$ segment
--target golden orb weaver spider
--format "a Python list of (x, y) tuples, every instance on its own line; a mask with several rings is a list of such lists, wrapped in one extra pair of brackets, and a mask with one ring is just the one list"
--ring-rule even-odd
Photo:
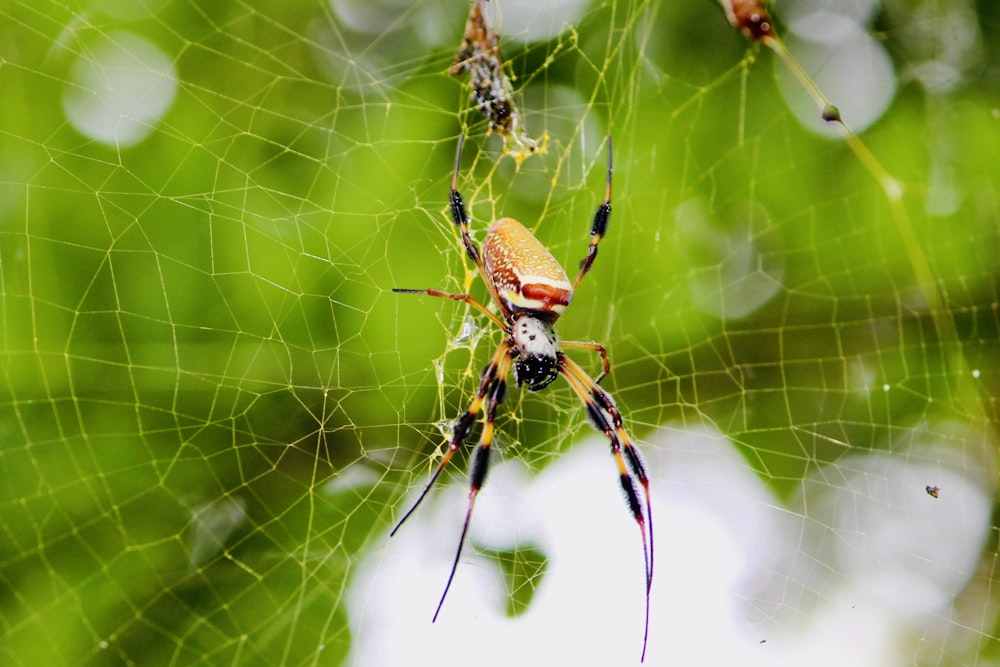
[[(611, 396), (597, 384), (611, 370), (605, 347), (595, 342), (559, 341), (553, 325), (570, 304), (575, 290), (596, 259), (598, 245), (606, 233), (611, 211), (612, 137), (607, 137), (607, 170), (605, 196), (592, 220), (588, 250), (573, 284), (558, 261), (519, 221), (502, 217), (490, 226), (481, 252), (469, 235), (469, 217), (457, 186), (464, 135), (459, 138), (449, 199), (451, 215), (461, 234), (467, 254), (475, 264), (500, 315), (491, 312), (472, 296), (431, 289), (392, 289), (397, 293), (421, 294), (467, 302), (507, 333), (482, 373), (479, 388), (469, 408), (454, 422), (453, 433), (446, 453), (417, 500), (390, 532), (394, 535), (425, 498), (437, 479), (470, 433), (484, 402), (486, 406), (484, 426), (471, 463), (468, 502), (464, 523), (452, 567), (432, 621), (436, 621), (456, 573), (477, 495), (484, 484), (488, 468), (496, 411), (506, 394), (506, 378), (512, 366), (517, 385), (526, 384), (530, 391), (542, 390), (562, 374), (585, 406), (590, 422), (609, 439), (627, 505), (641, 532), (645, 565), (645, 624), (642, 654), (644, 660), (648, 638), (650, 597), (654, 558), (653, 531), (648, 477), (644, 463), (623, 426), (623, 419)], [(562, 348), (587, 350), (601, 354), (603, 369), (595, 381), (578, 364), (563, 353)], [(636, 489), (635, 479), (643, 487), (645, 512)]]

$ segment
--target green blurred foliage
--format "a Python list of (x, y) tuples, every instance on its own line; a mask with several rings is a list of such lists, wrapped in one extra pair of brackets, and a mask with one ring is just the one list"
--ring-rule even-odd
[[(416, 46), (371, 75), (325, 3), (161, 3), (137, 17), (84, 3), (0, 4), (0, 338), (0, 621), (7, 664), (337, 664), (351, 645), (341, 598), (354, 561), (395, 515), (398, 498), (424, 472), (441, 437), (436, 425), (464, 409), (495, 333), (487, 334), (474, 352), (447, 350), (468, 310), (461, 304), (391, 294), (392, 286), (465, 290), (472, 272), (445, 210), (456, 136), (470, 133), (460, 179), (480, 241), (488, 219), (505, 214), (523, 219), (569, 268), (585, 252), (587, 224), (603, 189), (601, 142), (579, 131), (585, 121), (615, 135), (615, 213), (600, 257), (561, 325), (564, 338), (603, 340), (615, 365), (607, 381), (638, 435), (658, 424), (711, 422), (741, 445), (751, 466), (784, 494), (812, 467), (855, 449), (889, 447), (897, 428), (940, 417), (962, 417), (985, 427), (996, 421), (1000, 103), (995, 94), (1000, 18), (991, 3), (980, 3), (983, 59), (944, 102), (905, 80), (890, 110), (863, 139), (907, 185), (906, 204), (945, 311), (928, 313), (892, 211), (872, 178), (843, 144), (811, 136), (788, 112), (773, 83), (774, 58), (729, 28), (715, 2), (695, 3), (596, 5), (554, 41), (507, 49), (517, 87), (525, 83), (530, 132), (551, 132), (549, 152), (513, 169), (468, 103), (464, 84), (447, 76), (453, 46)], [(74, 60), (116, 29), (142, 34), (167, 54), (179, 75), (178, 93), (163, 121), (135, 146), (115, 148), (81, 135), (68, 121), (61, 101)], [(719, 262), (678, 228), (675, 213), (689, 201), (701, 201), (723, 232), (739, 229), (751, 201), (767, 213), (745, 232), (784, 268), (781, 293), (743, 319), (723, 320), (696, 309), (688, 283)], [(542, 397), (513, 392), (500, 423), (513, 454), (541, 467), (588, 427), (571, 392), (555, 387)], [(927, 215), (933, 145), (944, 149), (951, 180), (965, 185), (960, 204), (946, 215)], [(515, 588), (530, 590), (537, 553), (508, 554)], [(956, 353), (978, 372), (972, 404), (952, 361)], [(882, 34), (902, 73), (910, 63), (891, 22)], [(441, 29), (460, 38), (466, 5), (458, 1)], [(336, 486), (346, 470), (373, 470), (370, 484)], [(855, 363), (879, 371), (867, 387), (851, 376)], [(565, 88), (587, 103), (551, 107)], [(958, 338), (942, 336), (934, 317), (953, 321)], [(370, 45), (392, 52), (394, 36)], [(511, 614), (531, 600), (513, 596)]]

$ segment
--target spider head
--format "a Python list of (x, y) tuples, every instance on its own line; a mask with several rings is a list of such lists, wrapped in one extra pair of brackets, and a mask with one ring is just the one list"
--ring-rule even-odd
[(529, 390), (538, 391), (552, 383), (558, 375), (559, 357), (558, 338), (551, 323), (535, 315), (528, 313), (522, 313), (514, 320), (512, 333), (517, 352), (517, 357), (514, 363), (514, 375), (518, 386), (526, 384)]

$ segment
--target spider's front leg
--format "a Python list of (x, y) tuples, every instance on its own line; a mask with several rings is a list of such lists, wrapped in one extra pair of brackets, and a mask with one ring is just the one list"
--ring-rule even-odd
[[(479, 389), (470, 407), (455, 421), (452, 437), (448, 448), (436, 470), (415, 503), (398, 522), (390, 533), (390, 537), (394, 535), (423, 501), (443, 470), (451, 460), (470, 432), (477, 416), (488, 393), (492, 395), (498, 376), (502, 379), (506, 375), (510, 362), (510, 342), (506, 340), (501, 343), (493, 357), (482, 373)], [(504, 375), (499, 375), (502, 369)]]
[(496, 374), (489, 389), (485, 421), (479, 444), (474, 452), (470, 473), (470, 486), (466, 514), (459, 542), (449, 576), (432, 621), (435, 622), (440, 612), (455, 575), (466, 538), (476, 498), (485, 481), (489, 466), (489, 457), (493, 434), (496, 411), (506, 396), (506, 379), (512, 359), (509, 355), (500, 360)]

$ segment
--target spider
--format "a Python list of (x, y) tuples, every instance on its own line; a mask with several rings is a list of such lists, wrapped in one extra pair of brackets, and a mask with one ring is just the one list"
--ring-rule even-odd
[[(506, 378), (512, 368), (518, 386), (525, 385), (531, 391), (540, 391), (561, 375), (583, 402), (590, 422), (609, 439), (627, 505), (641, 532), (645, 567), (645, 625), (642, 655), (644, 661), (649, 627), (649, 602), (653, 570), (653, 532), (648, 477), (644, 463), (623, 426), (623, 419), (610, 394), (597, 384), (611, 371), (605, 347), (595, 342), (559, 341), (553, 326), (572, 301), (572, 295), (595, 261), (599, 243), (606, 233), (611, 211), (612, 146), (610, 134), (607, 139), (607, 171), (604, 201), (598, 206), (591, 225), (589, 247), (575, 280), (571, 283), (563, 267), (526, 227), (512, 218), (500, 218), (489, 227), (482, 253), (469, 235), (469, 217), (457, 186), (464, 135), (459, 138), (449, 199), (451, 216), (460, 231), (465, 250), (475, 264), (500, 315), (495, 314), (469, 294), (450, 293), (434, 289), (392, 289), (397, 293), (421, 294), (464, 302), (483, 313), (506, 334), (482, 373), (478, 390), (469, 408), (455, 421), (448, 449), (418, 498), (389, 534), (393, 536), (420, 505), (440, 475), (470, 433), (481, 409), (486, 405), (484, 425), (471, 462), (468, 501), (464, 523), (451, 570), (432, 621), (436, 621), (456, 573), (476, 499), (487, 475), (496, 411), (506, 396)], [(600, 354), (603, 369), (595, 381), (579, 365), (563, 353), (563, 349), (586, 350)], [(643, 488), (645, 509), (640, 502), (635, 478)]]

